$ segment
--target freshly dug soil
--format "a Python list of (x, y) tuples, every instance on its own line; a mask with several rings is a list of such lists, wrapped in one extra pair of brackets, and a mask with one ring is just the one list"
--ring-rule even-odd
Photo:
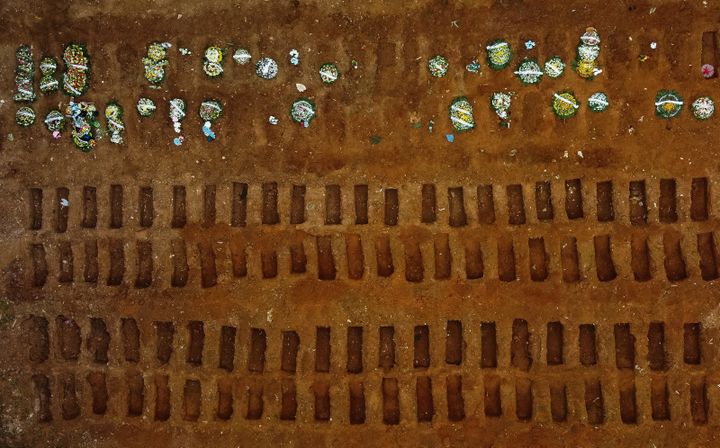
[[(720, 411), (718, 272), (718, 120), (694, 120), (689, 105), (696, 97), (717, 94), (718, 79), (702, 79), (701, 64), (717, 64), (719, 5), (709, 2), (657, 1), (534, 2), (515, 0), (456, 2), (234, 2), (109, 1), (98, 3), (5, 0), (0, 6), (0, 262), (3, 272), (0, 300), (0, 338), (5, 344), (0, 366), (0, 446), (656, 446), (716, 446)], [(36, 64), (47, 54), (60, 61), (65, 44), (84, 42), (92, 59), (91, 88), (80, 100), (94, 102), (101, 114), (112, 99), (125, 108), (124, 144), (112, 145), (106, 133), (90, 154), (74, 149), (67, 130), (55, 141), (41, 122), (51, 108), (66, 109), (68, 96), (40, 94), (36, 69), (36, 124), (24, 129), (14, 124), (15, 49), (31, 43)], [(584, 81), (571, 70), (579, 37), (591, 25), (601, 34), (600, 76)], [(512, 72), (525, 57), (543, 62), (556, 54), (568, 63), (564, 76), (524, 87)], [(143, 76), (142, 59), (152, 41), (170, 42), (165, 83), (153, 90)], [(448, 112), (452, 99), (464, 95), (474, 107), (475, 130), (454, 134)], [(655, 115), (655, 96), (660, 89), (674, 89), (686, 100), (679, 118), (664, 121)], [(497, 73), (488, 67), (484, 46), (498, 38), (508, 39), (515, 54), (511, 66)], [(206, 142), (197, 110), (203, 99), (221, 100), (225, 114), (211, 126), (218, 138)], [(551, 111), (552, 94), (571, 89), (582, 104), (575, 117), (562, 122)], [(227, 49), (222, 78), (211, 80), (202, 73), (203, 50), (211, 44)], [(167, 101), (178, 96), (187, 102), (183, 146), (176, 146)], [(513, 92), (510, 127), (502, 127), (488, 100), (494, 91)], [(298, 97), (315, 103), (318, 116), (304, 129), (287, 114)], [(255, 75), (255, 61), (265, 55), (278, 61), (279, 76), (266, 81)], [(448, 75), (434, 79), (426, 62), (438, 53), (449, 59)], [(602, 90), (612, 103), (605, 113), (590, 112), (586, 98)], [(336, 62), (341, 78), (324, 86), (317, 71), (325, 62)], [(156, 101), (155, 115), (140, 119), (134, 106), (143, 95)], [(237, 48), (248, 48), (254, 60), (238, 66), (230, 57)], [(292, 67), (287, 53), (297, 48), (301, 64)], [(464, 69), (475, 58), (480, 62), (480, 74)]]

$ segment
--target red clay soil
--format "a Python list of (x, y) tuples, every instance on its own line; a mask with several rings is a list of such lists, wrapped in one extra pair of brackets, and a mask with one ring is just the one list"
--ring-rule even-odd
[[(718, 273), (718, 120), (694, 120), (688, 104), (702, 94), (718, 98), (718, 79), (703, 80), (699, 66), (716, 60), (719, 7), (715, 2), (649, 1), (304, 2), (179, 2), (163, 1), (51, 2), (7, 0), (0, 5), (0, 204), (0, 263), (4, 275), (0, 300), (0, 338), (5, 346), (0, 365), (0, 446), (429, 446), (698, 446), (719, 446), (720, 403)], [(85, 42), (93, 64), (90, 90), (80, 99), (95, 102), (101, 112), (113, 98), (125, 108), (125, 144), (112, 145), (106, 135), (91, 154), (75, 150), (67, 134), (54, 141), (41, 122), (50, 109), (69, 102), (63, 94), (41, 95), (33, 105), (39, 119), (28, 129), (14, 124), (14, 51), (22, 44), (32, 44), (35, 57), (59, 56), (68, 42)], [(569, 64), (564, 77), (525, 87), (511, 74), (522, 57), (545, 60), (557, 53)], [(571, 70), (578, 38), (591, 25), (601, 34), (600, 77), (586, 82)], [(140, 61), (151, 41), (170, 41), (168, 75), (161, 89), (149, 89)], [(474, 106), (475, 130), (454, 135), (448, 115), (451, 99), (465, 95)], [(197, 107), (206, 98), (218, 98), (226, 108), (211, 143), (203, 138)], [(671, 122), (656, 117), (654, 103), (659, 89), (674, 89), (686, 99), (682, 114)], [(513, 46), (514, 64), (499, 73), (488, 68), (484, 46), (502, 36)], [(222, 78), (213, 81), (202, 75), (202, 50), (213, 43), (228, 50)], [(549, 108), (553, 92), (571, 88), (582, 103), (576, 117), (558, 120)], [(501, 127), (488, 102), (492, 91), (514, 91), (510, 128)], [(167, 102), (179, 96), (188, 103), (183, 146), (176, 147)], [(317, 116), (307, 129), (292, 123), (287, 111), (299, 96), (317, 104)], [(254, 61), (262, 55), (278, 60), (279, 76), (270, 82), (255, 76)], [(438, 53), (450, 60), (448, 76), (430, 77), (426, 61)], [(586, 98), (596, 91), (607, 92), (611, 105), (603, 114), (589, 111)], [(330, 86), (320, 83), (318, 67), (336, 61), (342, 77)], [(134, 106), (142, 95), (159, 105), (154, 117), (139, 119)], [(248, 48), (254, 62), (239, 66), (228, 56), (238, 48)], [(288, 51), (300, 51), (300, 66), (291, 66)], [(464, 70), (477, 57), (482, 73)]]

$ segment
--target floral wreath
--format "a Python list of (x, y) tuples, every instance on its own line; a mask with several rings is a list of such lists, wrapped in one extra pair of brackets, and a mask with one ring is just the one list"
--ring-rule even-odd
[(544, 73), (542, 69), (535, 59), (526, 58), (519, 65), (517, 69), (514, 73), (521, 82), (526, 85), (533, 85), (539, 83)]
[(79, 97), (88, 90), (91, 70), (90, 58), (87, 50), (84, 44), (76, 43), (71, 43), (66, 46), (63, 52), (63, 60), (65, 64), (65, 72), (63, 76), (63, 90), (69, 97)]
[(107, 104), (105, 111), (105, 115), (107, 122), (107, 130), (110, 135), (110, 142), (117, 144), (121, 144), (123, 141), (122, 134), (124, 130), (123, 113), (123, 108), (114, 100)]
[(662, 118), (669, 119), (676, 117), (681, 111), (684, 103), (682, 97), (676, 91), (670, 90), (660, 90), (656, 96), (655, 103), (656, 114)]
[(206, 48), (204, 52), (203, 71), (210, 78), (215, 78), (221, 76), (224, 71), (222, 64), (223, 64), (223, 60), (224, 50), (218, 46), (212, 45)]
[(198, 110), (199, 117), (204, 121), (212, 122), (216, 120), (222, 116), (223, 110), (222, 104), (218, 100), (214, 99), (205, 99), (201, 104)]
[(428, 61), (428, 69), (430, 73), (433, 77), (440, 78), (446, 75), (449, 66), (449, 62), (444, 56), (440, 55), (436, 55)]
[(551, 104), (554, 113), (558, 117), (564, 120), (575, 116), (580, 105), (573, 92), (569, 90), (553, 93), (553, 98)]
[(289, 113), (292, 120), (303, 125), (303, 127), (308, 127), (311, 121), (315, 118), (317, 113), (315, 104), (310, 100), (306, 98), (299, 98), (292, 103)]
[(501, 70), (510, 65), (510, 61), (512, 60), (512, 49), (508, 41), (501, 39), (495, 39), (486, 46), (487, 52), (488, 65), (494, 70)]
[(550, 78), (554, 79), (559, 78), (563, 75), (566, 65), (563, 61), (559, 56), (553, 56), (546, 61), (544, 66), (545, 70), (545, 74)]
[(268, 57), (264, 57), (259, 59), (256, 63), (256, 75), (263, 79), (270, 80), (276, 77), (278, 73), (278, 67), (277, 62), (273, 59)]
[(467, 98), (463, 96), (454, 98), (451, 103), (449, 109), (449, 116), (452, 124), (456, 131), (462, 132), (471, 130), (475, 128), (475, 123), (472, 105)]
[(601, 112), (607, 109), (609, 105), (609, 100), (607, 96), (604, 92), (596, 92), (591, 95), (588, 99), (588, 106), (592, 112)]
[(495, 70), (501, 70), (508, 66), (512, 59), (512, 50), (510, 44), (506, 41), (502, 39), (496, 39), (487, 45), (487, 60), (490, 67)]
[(335, 63), (328, 62), (321, 65), (319, 70), (319, 74), (321, 81), (325, 84), (332, 84), (337, 81), (340, 76), (339, 69)]
[(691, 109), (693, 113), (693, 116), (699, 120), (706, 120), (710, 118), (714, 115), (715, 110), (714, 101), (709, 97), (706, 96), (697, 98), (691, 105)]
[(28, 45), (22, 45), (15, 51), (16, 59), (15, 80), (16, 92), (13, 98), (17, 102), (32, 102), (36, 99), (36, 95), (34, 91), (34, 64), (32, 47)]
[(147, 117), (151, 116), (154, 112), (156, 108), (154, 101), (152, 99), (145, 97), (141, 97), (138, 101), (136, 107), (138, 114), (142, 117)]
[(147, 49), (147, 56), (142, 59), (146, 80), (152, 84), (159, 85), (165, 78), (165, 69), (164, 67), (168, 65), (167, 54), (167, 44), (163, 44), (159, 42), (152, 42)]
[(47, 115), (44, 122), (47, 128), (51, 133), (56, 132), (61, 132), (65, 127), (65, 117), (58, 109), (52, 109)]
[(34, 123), (36, 115), (34, 111), (31, 107), (27, 106), (23, 106), (17, 110), (15, 119), (17, 124), (22, 127), (28, 127)]

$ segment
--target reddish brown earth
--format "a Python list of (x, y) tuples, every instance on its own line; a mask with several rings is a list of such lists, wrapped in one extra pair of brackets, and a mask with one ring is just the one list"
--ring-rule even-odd
[[(717, 51), (703, 45), (703, 32), (717, 32), (720, 8), (715, 2), (537, 2), (508, 0), (465, 2), (173, 2), (167, 1), (49, 2), (7, 0), (0, 5), (0, 204), (0, 264), (4, 272), (0, 302), (0, 339), (5, 343), (0, 366), (0, 446), (589, 446), (717, 447), (720, 407), (718, 275), (718, 118), (697, 122), (687, 108), (672, 123), (655, 117), (653, 103), (659, 88), (675, 89), (689, 102), (700, 95), (718, 96), (718, 80), (700, 77), (701, 58), (718, 59)], [(125, 107), (125, 145), (112, 145), (105, 137), (89, 155), (75, 150), (67, 137), (55, 142), (40, 122), (24, 130), (14, 124), (14, 51), (21, 43), (33, 44), (36, 62), (45, 53), (59, 58), (65, 43), (86, 42), (93, 63), (91, 88), (82, 98), (102, 107), (113, 98)], [(510, 70), (489, 71), (483, 48), (488, 41), (504, 36), (520, 58), (573, 57), (579, 35), (590, 25), (602, 35), (601, 76), (589, 83), (569, 71), (560, 79), (523, 87)], [(277, 58), (281, 74), (270, 82), (228, 59), (221, 81), (208, 80), (201, 72), (202, 50), (211, 44)], [(554, 90), (573, 89), (583, 103), (596, 90), (606, 91), (612, 104), (604, 114), (593, 114), (583, 105), (576, 117), (562, 123), (548, 107)], [(171, 41), (169, 73), (161, 91), (147, 88), (140, 61), (149, 41)], [(473, 102), (477, 129), (447, 142), (449, 101), (464, 94)], [(205, 142), (196, 112), (202, 99), (215, 97), (225, 104), (225, 115), (213, 126), (219, 139)], [(190, 104), (183, 147), (175, 147), (166, 101), (180, 95)], [(501, 129), (488, 105), (491, 91), (515, 91), (511, 129)], [(307, 130), (291, 123), (286, 111), (299, 95), (318, 104), (318, 116)], [(426, 69), (427, 59), (440, 52), (451, 61), (448, 77), (433, 80)], [(332, 87), (320, 84), (316, 68), (335, 60), (343, 75)], [(40, 118), (68, 97), (39, 92), (34, 107)], [(141, 121), (133, 108), (140, 95), (158, 103), (156, 116)], [(292, 68), (286, 55), (294, 47), (301, 52), (301, 66)], [(481, 75), (463, 70), (475, 56), (481, 60)], [(278, 126), (267, 124), (269, 114), (281, 118)], [(528, 38), (538, 43), (532, 51), (523, 49)], [(178, 46), (192, 49), (192, 56), (180, 56)]]

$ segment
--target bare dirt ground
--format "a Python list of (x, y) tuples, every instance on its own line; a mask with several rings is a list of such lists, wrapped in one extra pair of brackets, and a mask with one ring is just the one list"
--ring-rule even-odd
[[(49, 2), (7, 0), (0, 5), (0, 263), (4, 275), (0, 300), (0, 337), (5, 346), (0, 367), (0, 446), (652, 446), (717, 446), (720, 403), (718, 269), (718, 118), (701, 123), (690, 116), (689, 101), (703, 94), (718, 97), (718, 79), (702, 80), (700, 64), (719, 55), (703, 43), (703, 32), (717, 32), (720, 8), (716, 2), (648, 1), (304, 2), (175, 2), (167, 1)], [(125, 144), (117, 146), (103, 138), (92, 153), (77, 152), (67, 137), (55, 142), (40, 122), (48, 110), (69, 99), (57, 92), (33, 103), (39, 121), (25, 130), (14, 124), (14, 52), (20, 44), (32, 44), (36, 62), (45, 54), (59, 58), (68, 42), (85, 42), (92, 60), (91, 87), (82, 98), (101, 107), (114, 98), (125, 108)], [(524, 87), (512, 74), (518, 60), (561, 55), (569, 64), (581, 33), (590, 25), (600, 32), (602, 75), (590, 83), (568, 69), (562, 78)], [(211, 43), (277, 59), (280, 75), (269, 82), (228, 58), (220, 81), (202, 75), (202, 51)], [(140, 64), (148, 42), (171, 41), (167, 78), (161, 90), (149, 89)], [(450, 100), (466, 95), (474, 106), (477, 128), (448, 142)], [(226, 113), (213, 127), (219, 138), (210, 144), (201, 135), (197, 107), (206, 97), (222, 100)], [(675, 89), (686, 98), (685, 111), (672, 122), (655, 117), (654, 97), (661, 88)], [(503, 36), (516, 53), (512, 67), (496, 73), (487, 67), (483, 46)], [(553, 92), (572, 88), (584, 106), (566, 123), (555, 118), (549, 106)], [(179, 95), (189, 104), (184, 146), (176, 147), (166, 101)], [(501, 128), (488, 102), (491, 91), (514, 91), (511, 128)], [(286, 111), (301, 95), (316, 103), (319, 115), (306, 130), (291, 122)], [(320, 83), (316, 69), (328, 60), (337, 62), (342, 78), (330, 87)], [(447, 77), (432, 79), (425, 64), (437, 53), (451, 61)], [(607, 92), (612, 106), (602, 114), (591, 113), (584, 104), (595, 91)], [(144, 95), (159, 105), (155, 116), (140, 120), (133, 106)], [(463, 69), (474, 58), (481, 60), (480, 75)], [(300, 50), (300, 66), (289, 65), (288, 51)], [(538, 45), (527, 51), (522, 43), (532, 38)]]

